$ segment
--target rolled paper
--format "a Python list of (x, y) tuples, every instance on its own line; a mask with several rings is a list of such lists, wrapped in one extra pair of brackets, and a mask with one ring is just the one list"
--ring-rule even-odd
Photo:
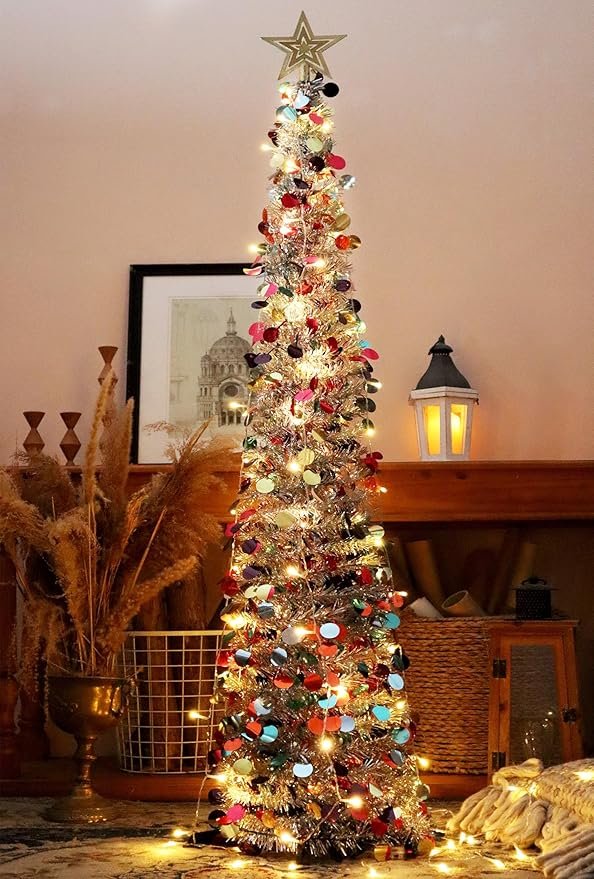
[(515, 561), (513, 565), (509, 586), (510, 590), (504, 602), (511, 606), (515, 606), (515, 598), (516, 594), (513, 590), (518, 586), (526, 579), (535, 574), (534, 564), (537, 550), (537, 544), (527, 540), (522, 540), (519, 545)]
[(501, 611), (510, 589), (513, 567), (517, 552), (519, 537), (516, 529), (509, 529), (505, 533), (498, 556), (497, 566), (490, 595), (486, 607), (488, 614), (495, 614)]
[(443, 619), (443, 616), (438, 609), (434, 607), (428, 599), (424, 597), (421, 597), (414, 600), (408, 607), (419, 617), (427, 619)]
[(386, 545), (393, 576), (394, 587), (398, 590), (407, 592), (409, 602), (416, 597), (417, 593), (415, 588), (412, 583), (412, 579), (404, 550), (403, 543), (399, 537), (395, 536), (390, 538)]
[(406, 543), (406, 551), (415, 584), (420, 595), (424, 595), (438, 609), (446, 598), (440, 579), (432, 544), (431, 540), (418, 540)]
[(442, 604), (442, 608), (449, 616), (462, 617), (479, 617), (486, 616), (486, 613), (474, 599), (467, 590), (460, 590), (447, 598)]
[(491, 592), (497, 563), (497, 556), (494, 548), (480, 547), (471, 551), (465, 559), (460, 580), (460, 585), (467, 589), (481, 607), (485, 607)]

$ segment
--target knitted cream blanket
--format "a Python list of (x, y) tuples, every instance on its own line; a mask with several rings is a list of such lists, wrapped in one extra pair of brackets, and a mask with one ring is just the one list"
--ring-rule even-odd
[(523, 848), (536, 846), (542, 851), (536, 860), (546, 876), (555, 879), (594, 879), (594, 759), (581, 760), (544, 769), (540, 761), (532, 759), (520, 765), (505, 767), (493, 776), (492, 785), (471, 796), (463, 803), (459, 812), (448, 823), (448, 830), (452, 832), (462, 831)]

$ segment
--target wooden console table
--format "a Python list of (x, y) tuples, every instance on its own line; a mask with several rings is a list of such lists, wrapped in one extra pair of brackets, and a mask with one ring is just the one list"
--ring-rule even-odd
[[(594, 520), (594, 461), (544, 462), (384, 463), (379, 473), (388, 492), (379, 496), (377, 520), (389, 523), (411, 524), (432, 523), (582, 523)], [(15, 586), (7, 560), (0, 557), (0, 657), (0, 793), (18, 794), (22, 776), (22, 794), (37, 784), (30, 774), (21, 776), (20, 762), (37, 759), (43, 746), (42, 713), (37, 705), (28, 705), (29, 739), (36, 747), (21, 740), (20, 752), (14, 722), (16, 695), (13, 680), (15, 671), (11, 653), (6, 647), (11, 643), (16, 617)], [(240, 460), (236, 457), (225, 472), (220, 473), (223, 488), (212, 496), (211, 511), (222, 521), (231, 519), (229, 511), (236, 496)], [(136, 490), (156, 473), (166, 471), (167, 465), (133, 465), (130, 470), (129, 491)], [(51, 792), (41, 783), (39, 792)], [(444, 794), (443, 789), (434, 786), (435, 793)]]

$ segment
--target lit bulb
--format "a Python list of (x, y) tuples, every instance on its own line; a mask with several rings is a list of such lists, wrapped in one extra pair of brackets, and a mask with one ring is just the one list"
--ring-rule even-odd
[(388, 493), (388, 488), (384, 486), (379, 486), (378, 490), (380, 494), (381, 493), (384, 494)]
[(371, 437), (375, 435), (375, 429), (372, 427), (368, 427), (365, 431), (366, 436)]
[(291, 564), (286, 566), (286, 572), (287, 576), (292, 578), (300, 576), (300, 569), (295, 565)]
[(273, 150), (273, 146), (271, 144), (263, 143), (260, 146), (261, 151), (266, 152), (272, 151)]
[(489, 862), (493, 864), (498, 870), (505, 870), (506, 868), (505, 863), (499, 859), (497, 858), (486, 858)]
[(292, 861), (288, 863), (287, 868), (288, 870), (292, 872), (296, 871), (300, 868), (299, 867), (297, 863), (293, 861)]
[(248, 619), (245, 615), (241, 613), (234, 614), (224, 615), (221, 617), (224, 621), (228, 623), (229, 627), (235, 630), (239, 630), (248, 624)]
[(348, 690), (345, 686), (341, 684), (334, 688), (332, 688), (338, 699), (344, 699), (348, 698), (350, 694)]
[(376, 878), (380, 876), (380, 873), (373, 867), (369, 867), (368, 869), (367, 876), (371, 879), (378, 879)]
[(317, 268), (322, 269), (326, 267), (326, 260), (323, 258), (319, 258), (312, 264)]
[(327, 736), (323, 736), (319, 743), (319, 749), (323, 752), (327, 753), (333, 750), (334, 746), (334, 742), (332, 738)]
[(209, 718), (202, 714), (195, 709), (188, 711), (187, 715), (190, 720), (206, 720)]
[(238, 858), (230, 862), (230, 867), (235, 870), (242, 869), (246, 866), (246, 863), (242, 860)]
[(177, 842), (174, 840), (169, 840), (162, 844), (166, 847), (170, 847), (169, 848), (177, 846)]
[(439, 847), (434, 847), (430, 850), (429, 854), (429, 858), (432, 858), (436, 856), (442, 852), (442, 849)]
[(173, 837), (177, 838), (181, 838), (188, 835), (188, 831), (183, 830), (183, 829), (178, 827), (173, 830), (172, 835)]
[(417, 763), (421, 769), (427, 770), (430, 766), (431, 764), (429, 759), (425, 757), (422, 757), (418, 756), (417, 759)]
[(399, 710), (401, 710), (405, 709), (407, 704), (405, 699), (399, 699), (396, 703), (395, 707)]
[(519, 861), (526, 861), (530, 860), (529, 856), (523, 851), (514, 843), (515, 853), (515, 859)]
[(299, 166), (293, 157), (289, 157), (284, 161), (283, 169), (286, 173), (290, 174), (294, 173), (298, 170)]
[(259, 251), (259, 245), (254, 243), (250, 243), (247, 248), (248, 252), (252, 253), (253, 254), (257, 254)]
[(297, 460), (292, 460), (287, 463), (287, 468), (290, 472), (297, 473), (301, 472), (301, 466)]
[(360, 809), (364, 806), (364, 801), (361, 796), (355, 795), (347, 799), (347, 803), (353, 808), (356, 809)]
[(475, 837), (471, 835), (467, 835), (465, 840), (466, 844), (470, 846), (474, 846), (478, 844), (478, 842)]
[(447, 849), (451, 851), (455, 851), (456, 847), (456, 842), (452, 839), (448, 839), (446, 843), (446, 845)]
[(445, 875), (449, 874), (452, 872), (450, 867), (445, 863), (444, 862), (440, 862), (435, 864), (435, 867), (438, 872)]
[(279, 836), (280, 841), (286, 843), (293, 843), (297, 841), (291, 832), (286, 831), (282, 831)]
[(328, 120), (326, 120), (321, 126), (322, 131), (326, 132), (326, 133), (332, 130), (333, 126), (332, 122)]
[(280, 234), (284, 236), (288, 235), (292, 233), (293, 229), (292, 227), (286, 224), (284, 224), (280, 226), (279, 230)]

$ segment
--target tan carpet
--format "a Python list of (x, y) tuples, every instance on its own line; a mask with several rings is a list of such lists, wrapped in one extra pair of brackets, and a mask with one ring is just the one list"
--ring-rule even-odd
[[(452, 856), (406, 862), (396, 861), (379, 863), (369, 856), (362, 860), (291, 869), (289, 859), (270, 860), (240, 856), (235, 852), (212, 848), (187, 848), (170, 837), (176, 827), (191, 829), (195, 813), (191, 804), (121, 803), (122, 816), (108, 826), (75, 828), (45, 822), (41, 814), (50, 801), (39, 799), (0, 799), (0, 876), (27, 879), (168, 879), (277, 879), (294, 875), (303, 879), (391, 879), (435, 879), (440, 876), (475, 877), (499, 876), (503, 879), (534, 879), (537, 874), (529, 870), (501, 869), (474, 850), (460, 861)], [(513, 858), (490, 846), (486, 853), (505, 860), (509, 867), (513, 866)], [(436, 823), (443, 824), (448, 814), (441, 803), (434, 811)], [(444, 863), (450, 872), (442, 872)]]

